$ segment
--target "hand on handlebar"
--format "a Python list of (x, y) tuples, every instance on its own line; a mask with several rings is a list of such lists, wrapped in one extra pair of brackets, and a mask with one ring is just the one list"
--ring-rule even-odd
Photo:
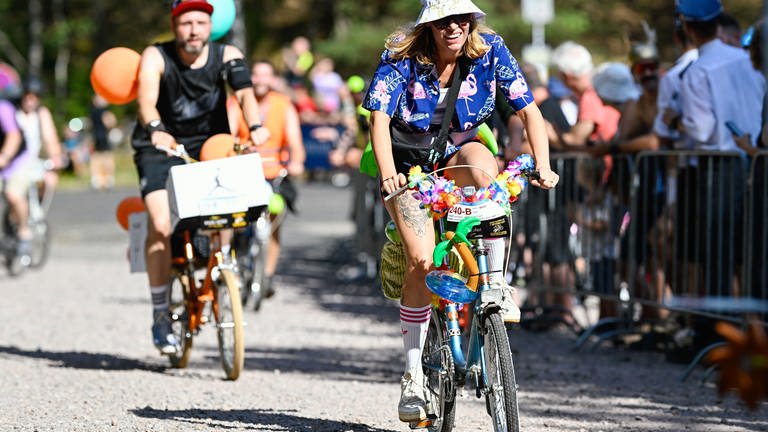
[(392, 194), (407, 185), (408, 181), (405, 175), (401, 173), (399, 173), (389, 177), (382, 179), (381, 192), (386, 196)]
[(174, 137), (170, 134), (166, 132), (162, 131), (154, 131), (151, 136), (151, 142), (153, 146), (160, 150), (165, 152), (169, 156), (177, 156), (174, 151), (177, 147), (177, 143)]
[(535, 176), (531, 176), (530, 183), (534, 185), (543, 189), (552, 189), (558, 184), (559, 180), (559, 175), (554, 172), (549, 168), (540, 168)]

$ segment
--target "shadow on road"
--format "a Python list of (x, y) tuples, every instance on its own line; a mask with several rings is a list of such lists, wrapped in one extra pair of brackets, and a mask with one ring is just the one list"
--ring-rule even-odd
[(343, 431), (348, 432), (392, 432), (393, 430), (377, 428), (362, 424), (304, 417), (289, 413), (272, 410), (207, 410), (196, 409), (180, 410), (162, 410), (149, 407), (129, 410), (138, 417), (187, 423), (202, 427), (208, 427), (202, 430), (255, 430), (331, 432)]
[(326, 379), (380, 383), (393, 383), (399, 372), (394, 365), (400, 365), (402, 355), (399, 351), (388, 349), (362, 349), (346, 348), (342, 350), (335, 348), (264, 349), (257, 347), (247, 347), (246, 352), (246, 370), (259, 370), (301, 373), (313, 375), (320, 374)]
[(282, 256), (291, 257), (290, 261), (283, 259), (276, 273), (282, 283), (297, 287), (305, 294), (315, 299), (320, 306), (335, 313), (342, 313), (368, 317), (384, 322), (397, 322), (399, 315), (397, 303), (385, 298), (378, 285), (378, 281), (363, 277), (349, 278), (346, 270), (357, 264), (351, 239), (334, 240), (326, 244), (310, 247), (296, 247), (286, 248)]
[(163, 372), (167, 369), (162, 366), (143, 362), (135, 359), (108, 354), (81, 352), (56, 352), (40, 350), (23, 350), (16, 347), (0, 346), (0, 355), (9, 355), (51, 361), (53, 367), (115, 371), (142, 370), (153, 372)]

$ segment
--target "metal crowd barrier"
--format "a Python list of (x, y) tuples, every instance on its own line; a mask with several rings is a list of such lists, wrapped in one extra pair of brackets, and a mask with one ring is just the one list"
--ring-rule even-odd
[(516, 219), (526, 237), (525, 246), (534, 257), (529, 266), (527, 286), (529, 295), (523, 310), (535, 313), (530, 326), (541, 320), (569, 321), (568, 312), (584, 307), (580, 300), (597, 297), (614, 308), (600, 308), (609, 315), (580, 336), (578, 343), (584, 343), (603, 324), (608, 329), (598, 341), (637, 331), (637, 322), (665, 319), (671, 313), (740, 322), (747, 316), (756, 316), (765, 323), (768, 312), (768, 225), (768, 151), (749, 159), (737, 153), (660, 151), (600, 158), (582, 154), (557, 154), (552, 156), (553, 169), (561, 176), (560, 186), (550, 191), (530, 190), (517, 209)]

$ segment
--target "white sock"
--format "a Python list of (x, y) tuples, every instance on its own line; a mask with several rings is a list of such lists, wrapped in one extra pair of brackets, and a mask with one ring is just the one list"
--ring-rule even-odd
[(487, 259), (488, 267), (490, 273), (489, 278), (491, 282), (504, 283), (504, 278), (503, 271), (505, 255), (505, 241), (503, 237), (483, 240), (488, 251)]
[(406, 359), (405, 368), (406, 372), (414, 370), (419, 371), (421, 368), (421, 362), (422, 352), (425, 341), (431, 315), (431, 305), (418, 308), (413, 308), (400, 305), (400, 318), (403, 341), (406, 354)]
[(231, 249), (231, 245), (229, 244), (225, 244), (221, 246), (221, 251), (224, 256), (228, 255), (230, 253)]
[(158, 286), (150, 286), (153, 308), (153, 313), (161, 310), (167, 310), (169, 307), (168, 297), (167, 294), (171, 284), (165, 284)]

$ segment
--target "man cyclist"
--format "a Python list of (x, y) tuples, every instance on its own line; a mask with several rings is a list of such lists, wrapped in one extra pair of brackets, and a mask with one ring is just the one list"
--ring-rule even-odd
[[(305, 152), (298, 114), (289, 97), (275, 91), (277, 77), (273, 65), (267, 61), (259, 60), (252, 65), (251, 76), (255, 96), (259, 105), (264, 127), (270, 131), (270, 138), (259, 147), (250, 149), (257, 150), (262, 158), (265, 178), (271, 182), (275, 188), (279, 188), (278, 184), (287, 180), (281, 177), (284, 171), (289, 176), (299, 176), (304, 172)], [(265, 265), (263, 287), (264, 296), (268, 298), (274, 295), (274, 288), (272, 284), (272, 278), (275, 272), (280, 252), (280, 227), (273, 225), (268, 247)], [(274, 223), (277, 215), (269, 215)], [(293, 208), (293, 202), (288, 202), (289, 208)], [(284, 197), (288, 200), (292, 197)]]
[(149, 216), (149, 224), (146, 245), (146, 264), (153, 306), (152, 338), (155, 345), (162, 354), (173, 354), (177, 348), (177, 342), (172, 333), (168, 309), (168, 295), (171, 260), (170, 240), (171, 232), (168, 196), (165, 186), (170, 167), (184, 163), (183, 159), (169, 155), (164, 149), (175, 148), (177, 143), (183, 145), (192, 158), (198, 159), (202, 144), (211, 136), (221, 133), (230, 133), (226, 110), (227, 84), (234, 93), (250, 126), (250, 139), (258, 146), (268, 138), (269, 132), (261, 126), (257, 102), (253, 95), (249, 73), (241, 52), (233, 46), (210, 42), (212, 5), (205, 0), (175, 0), (171, 6), (173, 40), (149, 46), (142, 53), (138, 79), (138, 123), (133, 133), (134, 160), (140, 177), (140, 188)]
[[(20, 256), (29, 255), (31, 246), (32, 232), (28, 223), (29, 209), (27, 198), (28, 189), (35, 186), (41, 179), (44, 183), (44, 190), (50, 193), (58, 183), (58, 174), (51, 169), (61, 169), (64, 164), (62, 147), (50, 110), (41, 103), (42, 83), (37, 77), (30, 77), (23, 83), (23, 93), (16, 114), (16, 121), (23, 135), (24, 149), (15, 163), (14, 172), (9, 176), (6, 194), (9, 201), (16, 210), (18, 229), (18, 252)], [(51, 162), (51, 166), (45, 166), (42, 161), (43, 155)]]

